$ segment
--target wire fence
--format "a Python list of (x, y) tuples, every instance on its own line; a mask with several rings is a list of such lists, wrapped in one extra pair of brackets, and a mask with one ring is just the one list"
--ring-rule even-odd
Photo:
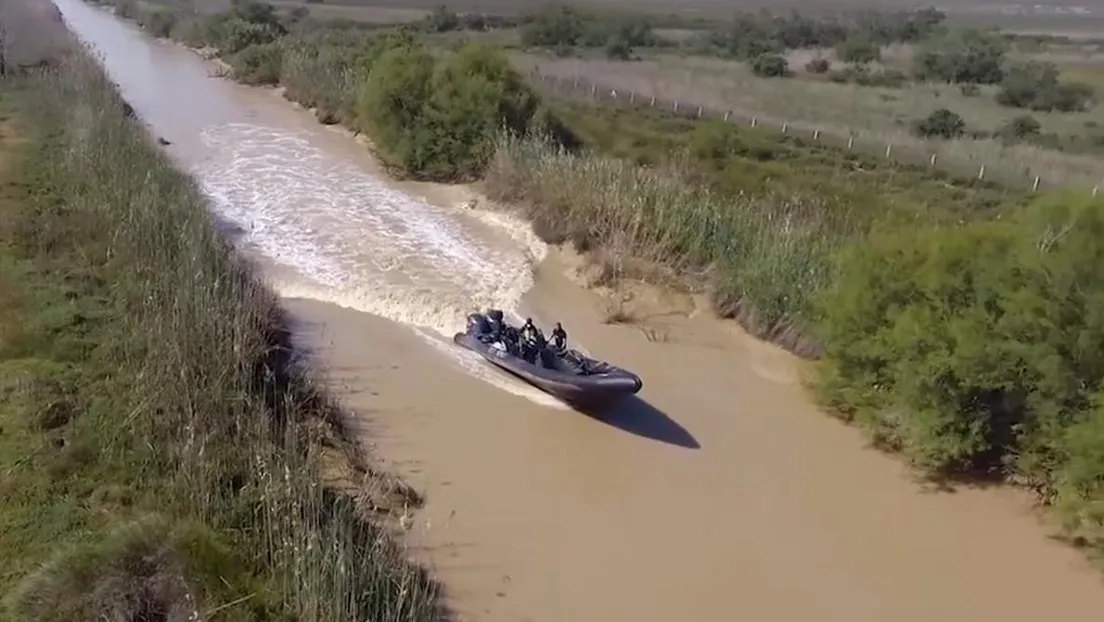
[(622, 89), (616, 89), (579, 77), (568, 78), (544, 74), (535, 69), (530, 75), (536, 85), (556, 96), (592, 102), (663, 110), (687, 118), (711, 118), (770, 130), (825, 146), (885, 159), (901, 165), (938, 170), (960, 180), (987, 182), (1022, 190), (1035, 192), (1048, 186), (1055, 187), (1064, 185), (1091, 188), (1094, 197), (1098, 193), (1101, 183), (1090, 181), (1090, 177), (1048, 182), (1043, 175), (1032, 171), (1030, 166), (1019, 166), (1007, 163), (988, 163), (974, 157), (950, 154), (939, 149), (938, 141), (922, 144), (894, 144), (864, 137), (859, 134), (842, 135), (826, 132), (807, 123), (781, 122), (731, 110), (719, 110), (697, 104), (643, 95)]

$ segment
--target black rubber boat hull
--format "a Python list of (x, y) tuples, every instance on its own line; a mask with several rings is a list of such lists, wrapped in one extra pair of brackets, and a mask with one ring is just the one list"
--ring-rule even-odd
[(540, 367), (496, 348), (467, 333), (456, 333), (453, 341), (461, 346), (478, 353), (491, 363), (568, 404), (576, 408), (587, 410), (601, 409), (612, 405), (624, 398), (640, 391), (643, 383), (639, 377), (626, 370), (604, 363), (588, 361), (602, 366), (602, 374), (580, 375)]

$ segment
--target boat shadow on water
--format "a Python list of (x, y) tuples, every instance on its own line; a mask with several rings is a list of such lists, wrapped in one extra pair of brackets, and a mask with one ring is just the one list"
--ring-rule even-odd
[(701, 446), (697, 439), (684, 427), (665, 413), (637, 395), (630, 395), (612, 406), (601, 410), (579, 409), (585, 414), (598, 421), (630, 434), (658, 442), (687, 449), (698, 450)]

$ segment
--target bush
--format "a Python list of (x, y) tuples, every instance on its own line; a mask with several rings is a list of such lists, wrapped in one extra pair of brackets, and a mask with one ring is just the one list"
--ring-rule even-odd
[(768, 53), (757, 56), (752, 63), (751, 69), (754, 74), (761, 77), (785, 77), (790, 74), (787, 60), (782, 55)]
[(925, 138), (936, 138), (951, 139), (961, 137), (965, 132), (965, 122), (959, 115), (947, 109), (938, 109), (925, 118), (916, 121), (913, 126), (913, 132), (918, 136)]
[(831, 75), (830, 79), (837, 83), (853, 83), (861, 86), (895, 88), (901, 88), (908, 81), (908, 77), (901, 71), (894, 69), (871, 70), (868, 65), (851, 65)]
[(815, 58), (806, 63), (805, 68), (807, 72), (814, 74), (825, 74), (830, 70), (831, 66), (829, 59), (819, 58)]
[(578, 44), (583, 35), (584, 29), (584, 20), (577, 10), (570, 6), (564, 5), (549, 5), (537, 13), (520, 29), (521, 43), (526, 46), (552, 48), (563, 45), (572, 47)]
[(918, 79), (923, 80), (962, 84), (997, 84), (1003, 79), (1003, 64), (1008, 44), (996, 34), (972, 29), (955, 30), (945, 36), (933, 39), (924, 44), (914, 60), (914, 74)]
[(136, 20), (139, 25), (146, 30), (153, 36), (159, 38), (166, 38), (172, 35), (176, 23), (176, 16), (171, 10), (158, 8), (146, 10), (139, 8), (137, 12)]
[(1104, 203), (1082, 195), (1042, 198), (1013, 219), (964, 227), (880, 236), (841, 255), (837, 268), (838, 280), (817, 303), (820, 333), (827, 346), (821, 393), (839, 412), (868, 426), (885, 444), (901, 450), (919, 466), (939, 473), (999, 469), (1032, 483), (1049, 495), (1057, 489), (1076, 498), (1098, 493), (1104, 470), (1100, 470), (1101, 422), (1096, 406), (1104, 368), (1104, 352), (1096, 346), (1104, 336), (1104, 274), (1097, 267), (1104, 258)]
[(836, 53), (839, 59), (846, 63), (857, 63), (862, 64), (874, 62), (880, 59), (880, 47), (875, 43), (869, 39), (857, 37), (847, 39), (836, 47)]
[(373, 62), (370, 74), (361, 91), (358, 107), (358, 126), (372, 137), (382, 159), (400, 174), (427, 179), (470, 179), (479, 175), (492, 155), (494, 142), (499, 131), (504, 128), (513, 132), (526, 132), (538, 106), (538, 99), (497, 49), (483, 44), (467, 43), (437, 61), (423, 45), (412, 40), (397, 40)]
[(1015, 65), (1009, 70), (1000, 85), (1000, 90), (996, 96), (996, 101), (1001, 105), (1040, 111), (1058, 110), (1064, 112), (1082, 111), (1091, 101), (1094, 93), (1090, 86), (1078, 83), (1060, 83), (1058, 68), (1051, 63), (1044, 63), (1032, 61)]
[(252, 45), (243, 49), (230, 58), (230, 64), (236, 79), (246, 84), (255, 85), (276, 85), (280, 82), (282, 63), (282, 54), (283, 48), (277, 43), (273, 42), (259, 45)]
[(997, 134), (1007, 140), (1013, 141), (1017, 141), (1029, 139), (1039, 135), (1041, 131), (1041, 125), (1038, 120), (1029, 115), (1021, 115), (1010, 120), (1000, 128)]
[(625, 38), (620, 36), (615, 35), (609, 39), (605, 48), (607, 58), (614, 60), (627, 61), (633, 59), (633, 48)]

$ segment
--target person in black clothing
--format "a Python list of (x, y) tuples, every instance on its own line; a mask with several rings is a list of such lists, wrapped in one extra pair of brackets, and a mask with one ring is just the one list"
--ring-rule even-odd
[(558, 353), (563, 354), (567, 349), (567, 335), (560, 322), (557, 322), (551, 334), (551, 347)]
[(526, 321), (520, 330), (522, 358), (528, 362), (534, 363), (538, 355), (546, 346), (543, 335), (539, 329), (534, 325), (531, 318), (526, 318)]
[(507, 324), (503, 324), (503, 328), (501, 334), (501, 341), (505, 347), (507, 352), (515, 356), (519, 355), (521, 347), (519, 333), (517, 329)]
[(501, 310), (495, 309), (489, 309), (487, 313), (488, 324), (490, 325), (492, 338), (501, 338), (504, 326), (503, 313)]

